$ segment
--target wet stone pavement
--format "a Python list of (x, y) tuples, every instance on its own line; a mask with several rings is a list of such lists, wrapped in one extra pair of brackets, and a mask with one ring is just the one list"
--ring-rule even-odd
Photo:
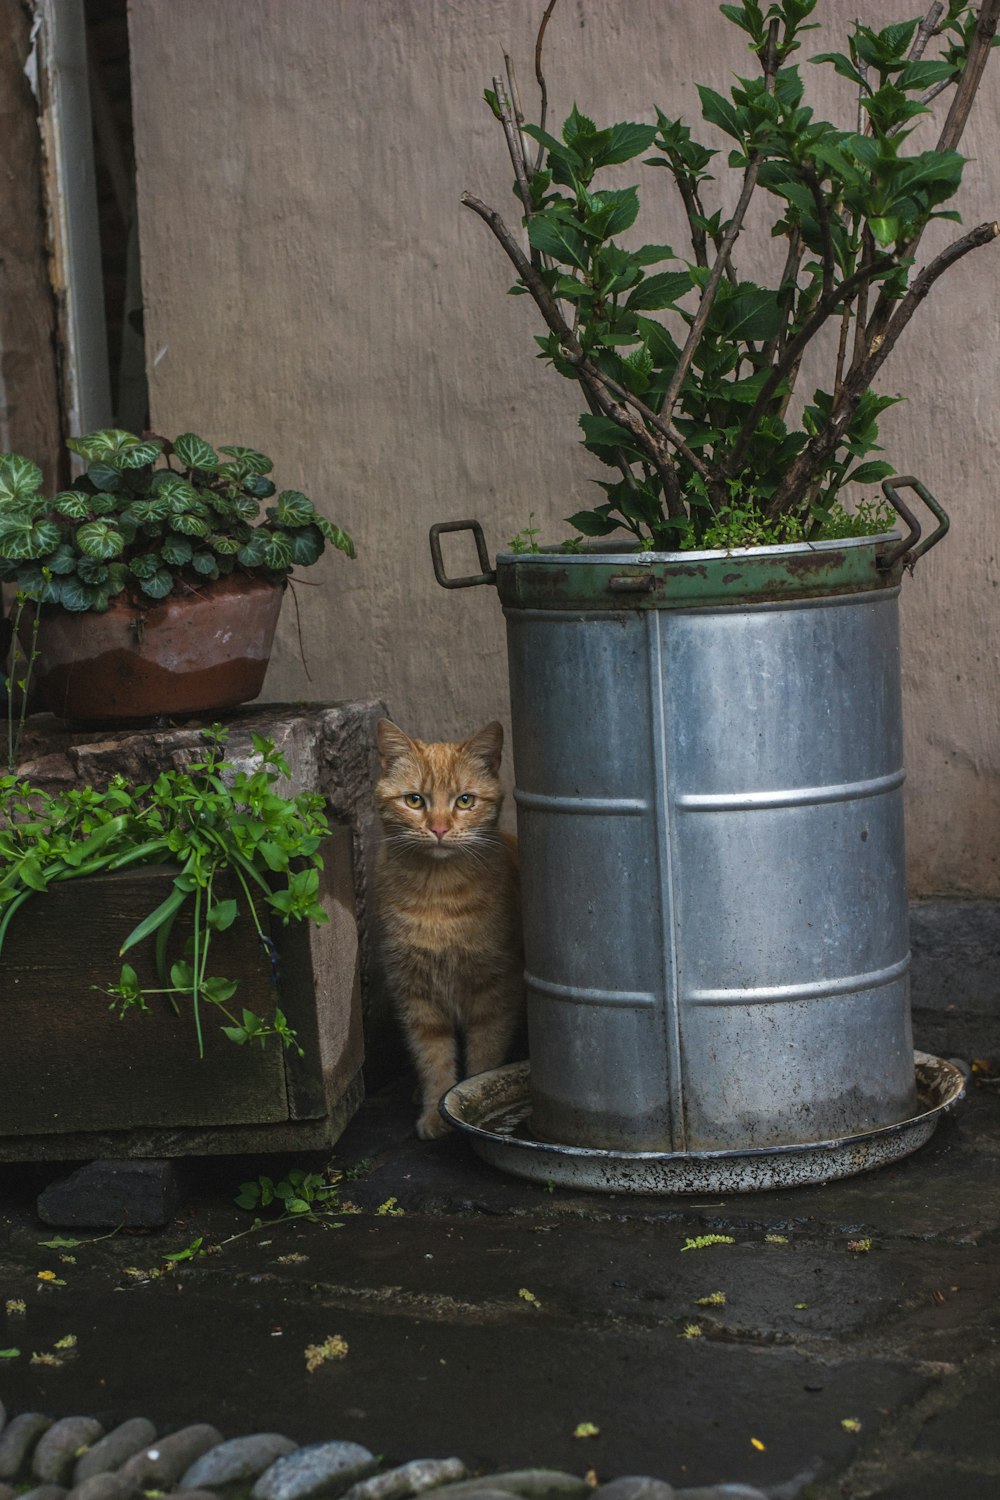
[[(669, 1500), (671, 1492), (818, 1500), (993, 1500), (1000, 1492), (1000, 1089), (982, 1070), (927, 1146), (905, 1161), (835, 1184), (719, 1198), (597, 1196), (519, 1182), (479, 1162), (460, 1138), (425, 1145), (414, 1138), (407, 1080), (372, 1095), (339, 1144), (334, 1165), (350, 1174), (340, 1190), (356, 1211), (244, 1233), (253, 1217), (232, 1202), (242, 1181), (322, 1160), (220, 1159), (186, 1166), (183, 1205), (166, 1229), (112, 1233), (45, 1228), (35, 1214), (36, 1197), (58, 1168), (0, 1167), (0, 1392), (9, 1428), (26, 1414), (95, 1418), (105, 1433), (128, 1419), (147, 1418), (159, 1443), (188, 1427), (209, 1427), (212, 1445), (254, 1434), (279, 1434), (294, 1446), (337, 1443), (369, 1455), (355, 1474), (348, 1459), (318, 1489), (232, 1479), (211, 1483), (134, 1466), (133, 1482), (72, 1500), (117, 1500), (178, 1488), (275, 1500), (351, 1492), (353, 1500), (398, 1500), (422, 1487), (478, 1474), (478, 1490), (572, 1500), (624, 1476), (650, 1476), (664, 1484), (609, 1487), (601, 1500)], [(917, 1044), (969, 1062), (1000, 1051), (984, 1007), (967, 1014), (953, 1004), (917, 1013)], [(0, 1430), (0, 1486), (56, 1500), (75, 1485), (69, 1469), (56, 1490), (39, 1491), (39, 1470), (5, 1460)], [(430, 1458), (458, 1464), (427, 1480), (385, 1478), (396, 1466)], [(210, 1252), (166, 1264), (198, 1238)], [(724, 1242), (684, 1247), (708, 1235)]]

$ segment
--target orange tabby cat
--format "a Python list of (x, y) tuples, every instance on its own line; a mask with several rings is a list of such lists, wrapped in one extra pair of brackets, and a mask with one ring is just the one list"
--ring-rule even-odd
[(386, 965), (420, 1083), (420, 1112), (415, 1129), (423, 1140), (441, 1136), (448, 1128), (437, 1109), (438, 1099), (457, 1081), (459, 1042), (464, 1041), (464, 1077), (502, 1064), (522, 1013), (523, 987), (516, 840), (496, 829), (503, 798), (497, 777), (504, 734), (496, 721), (461, 743), (427, 743), (411, 739), (391, 721), (381, 720), (376, 731), (382, 774), (375, 791), (383, 832), (376, 890)]

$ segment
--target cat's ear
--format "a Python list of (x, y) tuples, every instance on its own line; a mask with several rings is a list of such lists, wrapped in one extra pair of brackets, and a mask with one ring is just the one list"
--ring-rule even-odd
[(376, 733), (376, 740), (382, 771), (387, 772), (394, 762), (413, 750), (414, 744), (405, 733), (389, 719), (383, 719), (378, 722)]
[(464, 751), (478, 760), (495, 776), (498, 772), (501, 760), (503, 741), (503, 728), (499, 721), (492, 721), (463, 744)]

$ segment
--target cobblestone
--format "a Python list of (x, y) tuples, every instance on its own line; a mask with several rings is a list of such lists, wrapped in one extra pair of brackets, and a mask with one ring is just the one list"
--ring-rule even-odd
[[(378, 1474), (376, 1458), (359, 1443), (336, 1441), (299, 1446), (279, 1433), (260, 1433), (227, 1440), (211, 1424), (193, 1424), (156, 1439), (153, 1424), (144, 1418), (129, 1419), (104, 1436), (100, 1422), (89, 1416), (66, 1417), (54, 1423), (42, 1413), (25, 1413), (8, 1420), (0, 1404), (0, 1460), (7, 1478), (75, 1473), (73, 1489), (49, 1480), (24, 1491), (0, 1480), (0, 1500), (135, 1500), (142, 1490), (156, 1489), (172, 1500), (224, 1500), (232, 1486), (245, 1486), (256, 1477), (250, 1500), (405, 1500), (433, 1490), (444, 1500), (592, 1500), (769, 1500), (765, 1492), (750, 1486), (728, 1483), (677, 1490), (665, 1481), (647, 1476), (624, 1476), (595, 1487), (583, 1477), (539, 1467), (471, 1477), (461, 1459), (417, 1459)], [(92, 1438), (94, 1444), (81, 1457), (78, 1450)]]

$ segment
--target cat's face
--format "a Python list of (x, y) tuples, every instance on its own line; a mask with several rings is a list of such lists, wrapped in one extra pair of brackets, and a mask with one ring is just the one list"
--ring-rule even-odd
[(397, 850), (421, 854), (439, 861), (463, 852), (474, 854), (477, 846), (494, 831), (503, 801), (497, 774), (502, 750), (502, 729), (499, 723), (492, 723), (466, 741), (455, 743), (428, 743), (410, 739), (393, 722), (381, 720), (376, 733), (383, 775), (376, 786), (376, 798), (385, 838)]

